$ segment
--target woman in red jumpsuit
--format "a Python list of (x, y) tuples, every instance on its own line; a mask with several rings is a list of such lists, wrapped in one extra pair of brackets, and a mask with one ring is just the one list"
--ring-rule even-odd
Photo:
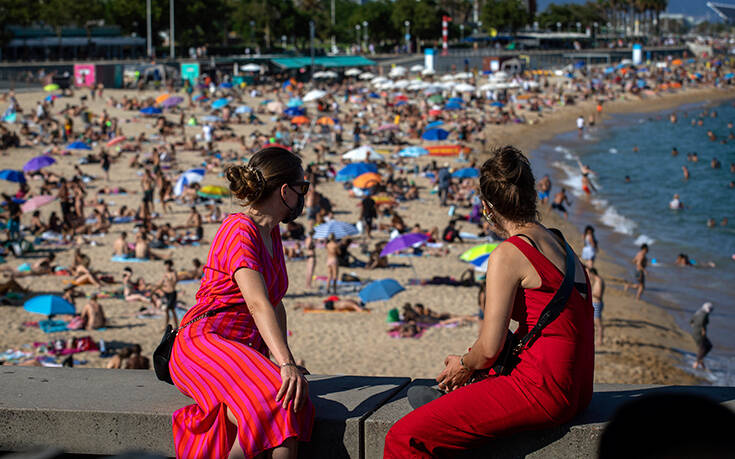
[(537, 221), (535, 181), (527, 158), (514, 147), (506, 146), (497, 149), (481, 168), (480, 187), (484, 214), (496, 233), (507, 239), (490, 254), (486, 283), (486, 303), (479, 337), (465, 355), (449, 355), (445, 360), (445, 368), (437, 378), (440, 389), (449, 393), (407, 414), (393, 426), (386, 437), (384, 458), (417, 458), (451, 455), (452, 451), (471, 448), (495, 438), (523, 430), (542, 429), (567, 422), (588, 405), (592, 396), (594, 361), (594, 331), (589, 282), (580, 261), (575, 256), (575, 286), (562, 313), (542, 331), (536, 340), (519, 353), (520, 361), (508, 375), (500, 376), (489, 370), (489, 377), (470, 384), (466, 384), (475, 371), (487, 373), (502, 349), (511, 319), (518, 322), (517, 336), (522, 337), (533, 328), (543, 310), (561, 285), (565, 271), (565, 247), (560, 239)]

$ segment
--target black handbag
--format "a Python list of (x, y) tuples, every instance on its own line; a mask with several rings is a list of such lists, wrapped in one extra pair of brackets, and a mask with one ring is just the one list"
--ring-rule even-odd
[(169, 384), (173, 384), (170, 372), (169, 365), (174, 341), (177, 335), (180, 330), (195, 322), (204, 318), (213, 316), (215, 314), (231, 307), (231, 306), (224, 307), (208, 311), (175, 329), (171, 325), (167, 325), (160, 343), (153, 352), (153, 362), (155, 374), (158, 379)]
[(564, 309), (567, 303), (574, 285), (575, 269), (575, 255), (568, 243), (564, 239), (564, 243), (566, 250), (565, 275), (561, 285), (554, 296), (543, 310), (535, 326), (521, 339), (514, 333), (508, 330), (505, 343), (501, 351), (492, 368), (497, 375), (508, 375), (520, 360), (519, 355), (524, 348), (530, 347), (543, 329), (557, 318)]

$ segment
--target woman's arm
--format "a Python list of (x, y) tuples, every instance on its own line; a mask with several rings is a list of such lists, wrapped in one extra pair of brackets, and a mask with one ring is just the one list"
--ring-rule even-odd
[(234, 278), (238, 286), (258, 329), (263, 339), (279, 365), (295, 362), (285, 339), (285, 311), (283, 315), (283, 326), (277, 316), (276, 308), (273, 307), (268, 298), (264, 280), (260, 272), (246, 268), (241, 268), (235, 272)]
[(287, 320), (285, 308), (282, 301), (275, 307), (275, 312), (277, 321), (282, 333), (283, 339), (287, 346), (288, 341), (287, 336)]

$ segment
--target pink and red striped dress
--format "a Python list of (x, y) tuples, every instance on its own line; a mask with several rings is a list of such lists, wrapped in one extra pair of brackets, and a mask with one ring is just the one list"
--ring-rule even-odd
[[(280, 303), (288, 288), (288, 280), (279, 228), (272, 231), (273, 257), (269, 254), (255, 225), (248, 216), (239, 213), (228, 216), (223, 222), (212, 242), (200, 287), (196, 295), (197, 302), (182, 319), (182, 324), (210, 310), (232, 305), (230, 309), (198, 321), (181, 330), (174, 343), (170, 366), (172, 380), (182, 393), (194, 399), (196, 403), (177, 410), (172, 417), (176, 458), (227, 457), (238, 433), (245, 457), (254, 457), (264, 451), (278, 446), (291, 436), (308, 442), (313, 426), (314, 410), (310, 402), (296, 413), (284, 409), (275, 398), (281, 384), (280, 368), (268, 358), (269, 352), (256, 326), (233, 276), (238, 268), (248, 268), (260, 272), (264, 278), (270, 302), (274, 307)], [(225, 406), (229, 407), (238, 421), (238, 428), (227, 420)]]

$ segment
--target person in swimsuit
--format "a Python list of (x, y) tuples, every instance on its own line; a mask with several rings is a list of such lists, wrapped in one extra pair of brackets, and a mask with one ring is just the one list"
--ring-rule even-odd
[(597, 192), (589, 177), (592, 174), (594, 174), (594, 171), (590, 169), (588, 165), (581, 164), (581, 161), (577, 160), (582, 176), (582, 188), (584, 192), (588, 195), (593, 191)]
[(605, 282), (594, 267), (588, 267), (587, 271), (590, 281), (592, 292), (592, 304), (594, 311), (595, 337), (595, 345), (599, 346), (603, 344), (604, 336), (604, 332), (602, 318), (602, 314), (604, 306), (603, 299), (605, 286)]
[(142, 201), (143, 207), (143, 211), (146, 216), (149, 216), (154, 209), (154, 184), (155, 184), (153, 176), (151, 174), (150, 170), (145, 169), (143, 176), (141, 180), (141, 186), (143, 194)]
[(333, 293), (337, 293), (338, 265), (339, 245), (336, 241), (335, 235), (333, 233), (329, 235), (327, 245), (326, 243), (327, 255), (326, 264), (328, 273), (327, 286), (327, 293), (329, 293), (331, 288)]
[(647, 265), (647, 255), (649, 250), (648, 245), (645, 243), (641, 245), (640, 249), (632, 260), (632, 262), (635, 266), (635, 275), (636, 283), (632, 284), (625, 282), (624, 291), (628, 291), (629, 288), (636, 288), (636, 299), (640, 300), (640, 299), (645, 288), (645, 277), (647, 273), (646, 269)]
[(177, 273), (173, 268), (173, 261), (167, 259), (164, 263), (166, 269), (163, 278), (156, 288), (156, 290), (160, 290), (163, 295), (163, 305), (165, 309), (165, 315), (164, 332), (169, 322), (169, 314), (173, 317), (174, 328), (178, 328), (178, 318), (175, 311), (177, 299), (176, 285), (178, 281)]
[[(562, 312), (538, 334), (533, 344), (522, 349), (517, 363), (508, 374), (500, 375), (491, 370), (505, 343), (511, 318), (518, 322), (518, 337), (524, 336), (535, 326), (542, 311), (561, 286), (566, 270), (566, 244), (560, 236), (541, 225), (537, 217), (535, 181), (527, 158), (512, 145), (497, 148), (481, 168), (480, 186), (484, 215), (496, 233), (505, 239), (490, 255), (486, 279), (487, 291), (479, 337), (464, 355), (449, 354), (444, 361), (445, 367), (436, 379), (439, 389), (447, 393), (407, 414), (390, 429), (385, 440), (384, 459), (450, 457), (496, 438), (523, 430), (543, 429), (563, 425), (587, 407), (592, 398), (594, 363), (594, 327), (589, 282), (580, 261), (574, 256), (572, 266), (574, 286)], [(475, 382), (469, 383), (473, 375), (482, 376)]]
[(143, 291), (138, 290), (137, 283), (132, 280), (133, 273), (131, 267), (125, 267), (122, 275), (123, 287), (123, 297), (125, 301), (132, 302), (136, 301), (153, 304), (151, 298), (146, 296)]
[(587, 268), (592, 268), (595, 260), (598, 247), (597, 241), (594, 234), (594, 228), (589, 225), (585, 227), (583, 239), (584, 239), (584, 246), (582, 251), (581, 258), (584, 264)]
[(316, 249), (315, 243), (313, 237), (315, 233), (313, 229), (308, 232), (308, 234), (304, 244), (305, 248), (306, 264), (306, 287), (311, 290), (312, 284), (313, 275), (316, 264)]
[(565, 219), (568, 219), (568, 213), (565, 207), (564, 208), (564, 203), (571, 205), (571, 203), (568, 198), (566, 194), (566, 190), (563, 186), (560, 191), (556, 193), (551, 206), (552, 209), (556, 209), (564, 214)]

